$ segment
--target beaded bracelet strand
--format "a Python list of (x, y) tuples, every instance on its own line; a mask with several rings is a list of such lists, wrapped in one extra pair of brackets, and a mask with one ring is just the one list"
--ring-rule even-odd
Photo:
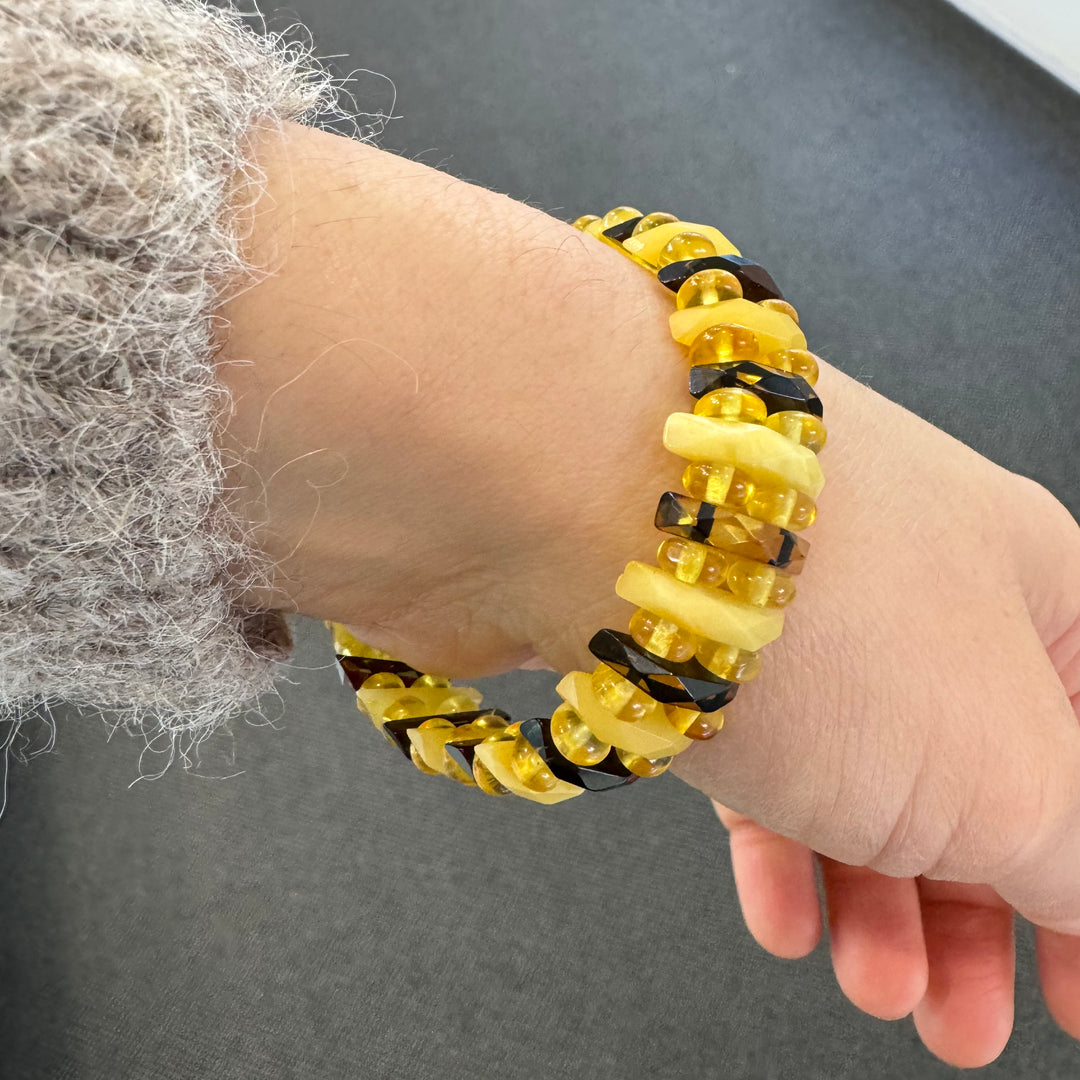
[(593, 672), (571, 671), (556, 687), (561, 703), (551, 716), (515, 722), (501, 709), (482, 709), (480, 692), (425, 673), (359, 641), (342, 624), (327, 621), (342, 680), (349, 679), (359, 708), (424, 773), (441, 774), (491, 795), (513, 794), (539, 803), (556, 803), (588, 791), (609, 790), (665, 772), (675, 754), (721, 731), (724, 706), (761, 671), (761, 648), (778, 637), (809, 545), (797, 533), (813, 523), (824, 478), (816, 456), (826, 442), (822, 405), (813, 388), (818, 376), (817, 358), (807, 350), (796, 312), (761, 265), (745, 258), (718, 230), (657, 212), (644, 215), (630, 207), (617, 207), (603, 216), (584, 215), (573, 226), (622, 252), (675, 294), (676, 309), (669, 318), (672, 336), (687, 348), (694, 412), (668, 415), (663, 434), (664, 447), (689, 462), (682, 475), (683, 491), (661, 494), (654, 525), (665, 534), (654, 565), (631, 560), (615, 585), (617, 595), (636, 606), (626, 632), (601, 628), (588, 643), (598, 663)]

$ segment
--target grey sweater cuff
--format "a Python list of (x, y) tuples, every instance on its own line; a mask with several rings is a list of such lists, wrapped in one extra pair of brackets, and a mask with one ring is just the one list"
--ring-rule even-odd
[(226, 293), (254, 279), (241, 254), (235, 206), (255, 198), (261, 178), (245, 151), (244, 138), (256, 124), (307, 118), (332, 104), (331, 81), (298, 50), (250, 31), (237, 16), (187, 0), (0, 0), (0, 724), (58, 699), (104, 712), (182, 758), (208, 733), (270, 690), (293, 642), (281, 612), (244, 612), (237, 599), (254, 586), (269, 586), (273, 569), (221, 498), (226, 475), (215, 441), (231, 402), (216, 377), (211, 348), (211, 314)]

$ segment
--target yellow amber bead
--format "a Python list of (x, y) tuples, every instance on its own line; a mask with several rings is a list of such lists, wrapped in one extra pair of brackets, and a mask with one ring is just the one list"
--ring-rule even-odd
[(572, 223), (572, 227), (583, 231), (587, 225), (600, 220), (599, 215), (589, 214), (581, 216)]
[(726, 583), (735, 595), (749, 603), (782, 607), (791, 602), (796, 592), (795, 580), (791, 575), (766, 564), (749, 559), (737, 559), (729, 570)]
[(682, 581), (692, 584), (700, 583), (710, 586), (723, 584), (727, 574), (729, 557), (722, 552), (686, 538), (669, 538), (662, 542), (658, 551), (657, 561), (660, 566)]
[(607, 212), (602, 219), (601, 231), (605, 231), (629, 219), (642, 216), (640, 211), (632, 207), (626, 206), (619, 206)]
[(679, 662), (685, 662), (692, 657), (699, 643), (698, 638), (673, 622), (644, 609), (638, 609), (631, 618), (629, 624), (629, 632), (636, 642), (649, 651), (664, 658)]
[(745, 502), (745, 511), (748, 515), (784, 528), (788, 526), (799, 493), (793, 488), (765, 487), (758, 487)]
[(363, 681), (361, 685), (361, 689), (381, 689), (404, 688), (404, 681), (397, 675), (391, 672), (377, 672)]
[(478, 786), (471, 772), (466, 771), (456, 760), (446, 755), (442, 770), (442, 775), (446, 776), (455, 781), (465, 786), (472, 787)]
[(798, 531), (806, 528), (813, 524), (816, 518), (816, 504), (813, 500), (801, 493), (797, 493), (796, 502), (789, 520), (785, 527), (793, 531)]
[(449, 713), (473, 711), (478, 707), (471, 696), (464, 694), (455, 694), (446, 697), (441, 706), (440, 712)]
[(606, 664), (599, 663), (591, 674), (591, 684), (596, 700), (620, 720), (633, 723), (648, 718), (657, 719), (663, 717), (663, 710), (661, 705)]
[(725, 504), (742, 508), (754, 493), (755, 485), (751, 477), (743, 471), (733, 466), (700, 461), (693, 462), (685, 468), (682, 477), (682, 484), (685, 491), (694, 498), (714, 504)]
[(473, 764), (473, 777), (478, 788), (485, 793), (492, 796), (501, 796), (510, 794), (509, 789), (502, 784), (491, 772), (478, 757), (474, 757)]
[(423, 674), (412, 683), (413, 687), (423, 687), (446, 688), (451, 686), (451, 680), (445, 677), (428, 674)]
[(740, 387), (721, 387), (706, 394), (697, 400), (693, 412), (698, 415), (717, 417), (754, 423), (766, 423), (768, 419), (767, 408), (763, 400), (750, 390)]
[(431, 706), (421, 698), (416, 696), (407, 695), (402, 697), (386, 709), (383, 715), (383, 719), (388, 720), (404, 719), (410, 717), (426, 715)]
[(751, 651), (743, 650), (729, 644), (712, 641), (704, 641), (695, 656), (702, 665), (720, 677), (730, 681), (743, 682), (750, 681), (760, 674), (762, 663), (760, 650)]
[(598, 739), (576, 711), (567, 703), (563, 702), (553, 713), (550, 722), (550, 730), (553, 742), (561, 754), (575, 765), (588, 766), (597, 764), (607, 756), (611, 748), (610, 744)]
[(636, 224), (632, 232), (632, 236), (637, 236), (661, 225), (674, 223), (680, 220), (674, 215), (667, 212), (653, 212), (643, 216), (641, 220)]
[(677, 292), (676, 305), (679, 309), (715, 304), (728, 299), (743, 297), (742, 285), (734, 274), (721, 269), (708, 269), (697, 272), (685, 280)]
[(815, 453), (819, 453), (824, 448), (827, 437), (826, 429), (821, 419), (814, 415), (798, 410), (783, 410), (769, 415), (765, 421), (766, 425), (792, 441), (809, 449)]
[(669, 715), (669, 721), (675, 729), (688, 738), (697, 741), (705, 741), (715, 736), (723, 727), (724, 717), (722, 709), (707, 714), (692, 710), (680, 710), (680, 715)]
[(511, 762), (514, 773), (523, 785), (534, 791), (549, 791), (557, 786), (558, 781), (534, 747), (523, 736), (518, 735)]
[(665, 757), (652, 759), (617, 748), (616, 752), (620, 761), (631, 772), (641, 777), (649, 778), (657, 776), (665, 772), (670, 765), (673, 757)]
[(686, 260), (713, 256), (717, 254), (715, 246), (709, 238), (700, 233), (689, 231), (677, 234), (662, 248), (657, 257), (657, 268), (662, 267), (671, 263)]
[(797, 324), (799, 323), (799, 317), (797, 312), (793, 305), (784, 300), (778, 299), (767, 299), (759, 302), (761, 307), (787, 315)]
[(493, 732), (501, 729), (505, 729), (508, 725), (508, 721), (502, 717), (494, 714), (479, 717), (473, 721), (471, 726), (483, 732)]
[(768, 360), (769, 366), (801, 376), (812, 385), (816, 384), (819, 374), (819, 367), (818, 358), (812, 353), (804, 349), (786, 349), (776, 351), (770, 354)]
[(760, 347), (755, 334), (747, 328), (735, 325), (722, 324), (706, 328), (690, 345), (688, 358), (691, 365), (698, 365), (759, 359)]
[(415, 746), (410, 746), (410, 757), (414, 765), (422, 772), (428, 775), (439, 775), (439, 771), (435, 769), (430, 768), (423, 760)]

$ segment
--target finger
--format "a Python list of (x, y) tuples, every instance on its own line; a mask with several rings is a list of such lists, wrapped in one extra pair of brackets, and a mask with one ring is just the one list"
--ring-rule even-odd
[(1005, 1047), (1012, 1029), (1014, 1016), (1015, 951), (1012, 909), (988, 886), (917, 879), (929, 969), (927, 993), (912, 1014), (918, 1033), (929, 1050), (948, 1063), (961, 1068), (981, 1067), (996, 1059)]
[(1060, 934), (1042, 927), (1035, 927), (1036, 954), (1043, 995), (1048, 1009), (1056, 1022), (1069, 1034), (1080, 1040), (1080, 937)]
[(731, 859), (736, 886), (745, 922), (751, 934), (764, 949), (781, 958), (794, 959), (806, 956), (816, 947), (821, 931), (821, 917), (813, 864), (813, 853), (804, 846), (770, 831), (751, 819), (712, 800), (718, 815), (730, 834)]
[(826, 890), (832, 960), (838, 983), (847, 997), (860, 1009), (880, 1019), (897, 1020), (911, 1013), (927, 992), (928, 966), (918, 888), (915, 880), (887, 877), (862, 867), (855, 867), (819, 856)]

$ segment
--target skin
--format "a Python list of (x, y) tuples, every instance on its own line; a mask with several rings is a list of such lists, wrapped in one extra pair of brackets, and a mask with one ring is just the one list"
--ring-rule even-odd
[[(671, 295), (619, 253), (539, 211), (411, 161), (326, 133), (290, 126), (253, 137), (269, 185), (253, 210), (248, 254), (271, 274), (221, 308), (219, 374), (235, 401), (219, 442), (232, 467), (228, 498), (278, 565), (274, 588), (247, 601), (348, 624), (362, 639), (427, 671), (465, 680), (525, 666), (592, 670), (587, 641), (599, 626), (624, 628), (633, 610), (612, 588), (627, 560), (653, 561), (660, 537), (651, 523), (660, 491), (679, 490), (683, 463), (659, 439), (666, 415), (690, 410), (684, 350), (668, 336)], [(829, 431), (818, 520), (805, 534), (812, 548), (781, 638), (766, 649), (764, 670), (727, 709), (723, 734), (677, 756), (670, 770), (709, 796), (730, 833), (732, 864), (748, 929), (768, 952), (795, 959), (812, 951), (822, 931), (813, 860), (823, 869), (833, 966), (843, 993), (877, 1018), (912, 1017), (927, 1048), (954, 1066), (982, 1066), (1000, 1055), (1013, 1026), (1014, 914), (1036, 923), (1039, 975), (1047, 1007), (1063, 1029), (1080, 1039), (1080, 581), (1080, 527), (1046, 489), (995, 464), (824, 362), (818, 386)]]

